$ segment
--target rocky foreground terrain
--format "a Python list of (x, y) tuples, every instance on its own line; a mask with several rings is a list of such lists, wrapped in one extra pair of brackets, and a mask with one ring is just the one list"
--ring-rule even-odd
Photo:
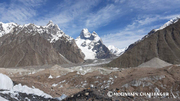
[[(128, 68), (124, 68), (118, 69), (120, 68), (105, 67), (85, 65), (64, 68), (63, 66), (56, 65), (52, 66), (36, 67), (13, 68), (0, 68), (0, 72), (9, 76), (13, 80), (14, 84), (19, 84), (26, 85), (30, 87), (34, 87), (39, 89), (50, 95), (54, 98), (64, 95), (68, 96), (63, 100), (66, 101), (122, 101), (131, 101), (129, 100), (142, 101), (146, 100), (153, 101), (165, 100), (168, 101), (176, 101), (180, 100), (179, 94), (180, 80), (179, 74), (180, 72), (180, 65), (171, 65), (159, 68), (151, 67), (147, 67), (143, 64), (144, 67)], [(135, 92), (139, 93), (142, 92), (153, 92), (158, 93), (164, 92), (169, 94), (166, 96), (151, 96), (147, 95), (139, 96), (116, 96), (114, 95), (110, 97), (106, 94), (110, 91), (115, 93)], [(56, 99), (48, 99), (50, 100), (54, 100)]]

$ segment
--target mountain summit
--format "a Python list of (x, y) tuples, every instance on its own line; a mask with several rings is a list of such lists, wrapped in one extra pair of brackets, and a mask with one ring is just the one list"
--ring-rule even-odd
[(94, 59), (99, 58), (97, 59), (107, 58), (111, 57), (110, 51), (109, 50), (103, 43), (101, 39), (96, 32), (91, 33), (87, 30), (89, 29), (83, 29), (80, 34), (80, 36), (76, 38), (76, 43), (78, 46), (82, 51), (85, 55), (85, 59)]
[(84, 29), (81, 31), (80, 38), (83, 39), (87, 39), (91, 37), (91, 33), (87, 30), (89, 29)]
[(141, 64), (150, 60), (155, 57), (157, 57), (162, 60), (169, 63), (174, 64), (179, 64), (180, 62), (180, 33), (180, 22), (179, 17), (176, 18), (169, 21), (161, 27), (159, 28), (161, 29), (151, 31), (151, 32), (140, 40), (136, 42), (133, 44), (131, 44), (125, 52), (125, 53), (121, 55), (121, 56), (114, 60), (109, 63), (108, 66), (125, 67), (135, 67)]

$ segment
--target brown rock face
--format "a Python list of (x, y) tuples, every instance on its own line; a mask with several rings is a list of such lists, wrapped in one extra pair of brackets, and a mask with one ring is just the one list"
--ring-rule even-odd
[(85, 61), (84, 60), (84, 55), (81, 51), (76, 44), (74, 40), (71, 42), (66, 41), (66, 39), (62, 37), (61, 40), (57, 40), (53, 45), (55, 49), (70, 61), (74, 63), (77, 63)]
[(12, 34), (8, 34), (2, 37), (1, 36), (0, 42), (2, 43), (0, 47), (0, 67), (12, 67), (31, 66), (36, 65), (55, 64), (63, 64), (68, 62), (64, 60), (62, 56), (59, 55), (59, 54), (48, 41), (41, 37), (39, 34), (33, 35), (26, 33), (27, 34), (19, 33), (18, 35)]
[(119, 57), (108, 64), (108, 66), (125, 67), (135, 67), (155, 57), (157, 57), (169, 63), (175, 64), (179, 64), (180, 62), (180, 23), (180, 19), (179, 21), (161, 30), (159, 30), (155, 32), (151, 32), (148, 37), (144, 37), (141, 41), (131, 45), (129, 47), (124, 54)]

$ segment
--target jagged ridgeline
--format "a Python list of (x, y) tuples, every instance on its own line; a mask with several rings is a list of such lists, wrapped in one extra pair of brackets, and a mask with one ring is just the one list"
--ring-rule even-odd
[(4, 24), (6, 23), (0, 23), (0, 67), (11, 67), (28, 66), (52, 64), (58, 64), (75, 63), (79, 63), (84, 61), (84, 55), (81, 51), (76, 44), (74, 39), (71, 37), (65, 34), (57, 25), (52, 23), (52, 21), (51, 21), (45, 26), (38, 26), (33, 24), (19, 25), (14, 23), (10, 23)]
[(103, 43), (101, 39), (96, 32), (91, 33), (87, 30), (89, 29), (83, 29), (80, 34), (80, 36), (76, 38), (76, 42), (78, 46), (82, 51), (85, 55), (85, 60), (88, 59), (100, 59), (109, 58), (113, 56), (109, 50)]
[(125, 53), (116, 59), (110, 62), (107, 66), (120, 67), (124, 68), (125, 67), (135, 67), (141, 64), (150, 60), (155, 57), (157, 57), (160, 59), (172, 64), (179, 64), (180, 62), (180, 22), (179, 18), (176, 18), (169, 21), (161, 27), (158, 29), (152, 31), (141, 40), (138, 41), (133, 44), (131, 44), (125, 52)]

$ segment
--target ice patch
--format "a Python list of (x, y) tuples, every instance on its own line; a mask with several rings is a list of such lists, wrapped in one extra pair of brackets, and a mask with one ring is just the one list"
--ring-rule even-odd
[(62, 100), (66, 98), (67, 96), (64, 94), (62, 94), (61, 97), (55, 98), (61, 101)]
[(53, 87), (55, 87), (59, 84), (52, 84)]
[(66, 80), (62, 80), (64, 81), (59, 82), (59, 84), (66, 82)]
[(13, 83), (11, 79), (7, 76), (3, 74), (0, 73), (0, 89), (7, 90), (11, 90), (13, 87)]
[(60, 85), (60, 88), (64, 87), (62, 86), (64, 85)]
[(36, 88), (35, 87), (31, 88), (25, 85), (23, 86), (20, 84), (13, 86), (13, 82), (12, 81), (9, 77), (5, 75), (0, 73), (0, 89), (9, 90), (7, 91), (1, 91), (0, 93), (9, 94), (10, 93), (14, 95), (18, 93), (17, 92), (25, 93), (28, 94), (32, 94), (40, 96), (47, 98), (53, 98), (51, 96)]
[(53, 78), (50, 74), (48, 78), (52, 79)]
[(56, 76), (56, 78), (59, 78), (61, 76)]
[(93, 88), (95, 86), (92, 84), (89, 86)]

